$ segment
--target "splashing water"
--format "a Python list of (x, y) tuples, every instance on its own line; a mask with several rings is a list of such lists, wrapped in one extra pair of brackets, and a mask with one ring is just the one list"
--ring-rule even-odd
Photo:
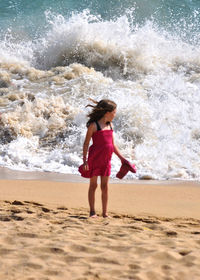
[[(134, 24), (135, 11), (133, 8), (130, 22), (130, 13), (113, 19), (104, 19), (85, 10), (81, 13), (74, 13), (67, 18), (60, 14), (46, 12), (46, 17), (49, 29), (37, 39), (16, 40), (11, 33), (7, 32), (0, 44), (0, 108), (1, 112), (0, 165), (16, 169), (27, 170), (55, 171), (65, 173), (78, 173), (77, 168), (82, 162), (82, 146), (86, 131), (86, 116), (88, 111), (85, 107), (90, 97), (97, 100), (108, 98), (114, 100), (118, 105), (117, 117), (114, 121), (116, 142), (125, 157), (136, 164), (138, 170), (137, 174), (129, 174), (126, 178), (181, 179), (191, 179), (200, 180), (200, 128), (199, 124), (200, 114), (200, 55), (197, 33), (193, 34), (196, 39), (186, 41), (184, 37), (161, 28), (152, 20), (147, 20), (142, 25)], [(119, 160), (113, 155), (112, 166), (112, 177), (119, 170), (120, 164)]]

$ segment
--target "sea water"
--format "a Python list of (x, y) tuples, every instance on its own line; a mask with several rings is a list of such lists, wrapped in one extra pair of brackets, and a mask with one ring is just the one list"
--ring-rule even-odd
[[(199, 30), (200, 20), (200, 2), (196, 0), (139, 0), (83, 1), (47, 0), (40, 1), (10, 0), (0, 2), (0, 165), (18, 170), (34, 170), (78, 174), (77, 168), (82, 162), (82, 147), (86, 131), (87, 115), (90, 109), (85, 107), (89, 102), (89, 97), (98, 101), (104, 98), (109, 98), (117, 103), (117, 114), (114, 121), (115, 141), (123, 155), (137, 166), (137, 174), (127, 174), (127, 179), (134, 178), (200, 180), (200, 34)], [(120, 168), (120, 160), (114, 155), (112, 161), (112, 178)]]

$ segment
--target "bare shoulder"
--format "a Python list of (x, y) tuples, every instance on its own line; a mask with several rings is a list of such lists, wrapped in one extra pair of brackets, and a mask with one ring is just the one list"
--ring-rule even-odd
[(97, 129), (95, 122), (92, 122), (88, 127), (88, 131), (91, 131), (89, 132), (94, 133)]
[(93, 134), (96, 130), (95, 123), (94, 124), (92, 123), (88, 126), (86, 135), (84, 143), (90, 144), (89, 143), (91, 138)]

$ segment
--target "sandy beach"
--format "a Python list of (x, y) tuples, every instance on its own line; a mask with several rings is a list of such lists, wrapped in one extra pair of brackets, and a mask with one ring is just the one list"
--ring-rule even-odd
[(109, 188), (109, 211), (111, 218), (105, 219), (101, 217), (101, 210), (100, 191), (98, 190), (96, 199), (98, 218), (94, 219), (88, 217), (87, 191), (88, 187), (87, 181), (77, 180), (69, 177), (69, 181), (47, 180), (48, 176), (25, 179), (22, 175), (14, 171), (9, 180), (1, 171), (0, 191), (0, 280), (24, 280), (77, 279), (81, 280), (92, 279), (107, 279), (161, 280), (179, 280), (200, 279), (200, 184), (193, 182), (167, 182), (139, 181), (128, 183), (120, 183), (120, 181), (111, 181)]

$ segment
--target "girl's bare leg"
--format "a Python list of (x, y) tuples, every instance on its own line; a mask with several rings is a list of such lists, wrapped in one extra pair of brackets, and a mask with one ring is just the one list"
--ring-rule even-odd
[(101, 176), (101, 183), (102, 199), (102, 213), (103, 217), (108, 217), (107, 211), (108, 197), (108, 186), (109, 176)]
[(88, 198), (90, 209), (90, 216), (94, 216), (96, 214), (95, 211), (95, 193), (97, 186), (97, 176), (93, 176), (95, 177), (90, 178), (90, 182), (88, 194)]

